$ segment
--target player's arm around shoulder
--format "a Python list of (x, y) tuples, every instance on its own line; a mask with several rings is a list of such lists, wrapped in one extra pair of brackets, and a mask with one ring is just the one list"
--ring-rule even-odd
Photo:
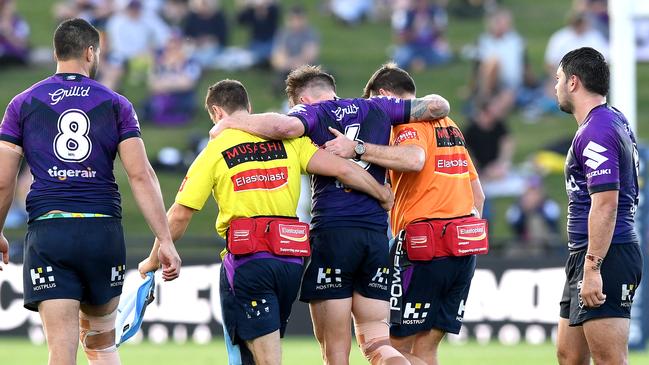
[(245, 116), (230, 116), (223, 119), (210, 131), (210, 138), (214, 138), (227, 128), (237, 129), (267, 139), (279, 140), (283, 139), (301, 137), (305, 132), (305, 126), (299, 118), (276, 113), (263, 113), (261, 114), (249, 114)]
[(345, 185), (351, 188), (365, 193), (377, 199), (386, 210), (390, 210), (394, 202), (394, 195), (389, 185), (381, 185), (365, 170), (356, 164), (348, 160), (341, 158), (323, 150), (319, 149), (309, 161), (307, 168), (307, 173), (335, 177)]
[(429, 94), (429, 95), (419, 98), (412, 99), (410, 105), (410, 117), (409, 122), (427, 121), (436, 120), (448, 116), (450, 109), (450, 105), (448, 101), (440, 95), (434, 94)]
[(132, 191), (137, 204), (160, 245), (158, 255), (163, 266), (163, 279), (172, 280), (178, 277), (181, 262), (171, 238), (163, 200), (157, 177), (147, 158), (144, 144), (141, 138), (133, 137), (120, 142), (118, 149), (121, 161), (127, 174)]
[[(361, 160), (382, 166), (389, 169), (404, 172), (417, 172), (422, 170), (426, 160), (426, 150), (419, 145), (415, 144), (408, 144), (387, 146), (361, 142), (350, 139), (334, 128), (329, 127), (330, 132), (337, 137), (325, 143), (325, 150), (343, 158), (354, 158), (357, 153), (356, 148), (359, 143), (363, 143), (364, 151), (360, 156)], [(395, 127), (395, 135), (400, 136), (396, 132), (400, 127)]]
[[(8, 264), (9, 260), (9, 249), (7, 240), (2, 232), (7, 214), (12, 203), (15, 191), (17, 175), (19, 170), (20, 162), (22, 158), (22, 148), (12, 143), (4, 141), (0, 141), (0, 164), (3, 168), (0, 171), (0, 229), (0, 253), (3, 264)], [(0, 264), (0, 271), (3, 269)]]

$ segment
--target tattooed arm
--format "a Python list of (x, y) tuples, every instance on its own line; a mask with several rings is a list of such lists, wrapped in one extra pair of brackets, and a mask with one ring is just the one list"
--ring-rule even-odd
[(434, 120), (446, 117), (449, 113), (450, 109), (450, 105), (448, 101), (440, 95), (435, 94), (431, 94), (421, 98), (416, 98), (411, 100), (410, 118), (409, 122), (414, 122), (430, 120)]

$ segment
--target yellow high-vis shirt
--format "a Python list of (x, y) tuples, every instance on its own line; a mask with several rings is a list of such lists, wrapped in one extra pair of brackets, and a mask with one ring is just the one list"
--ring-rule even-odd
[(295, 217), (300, 193), (300, 175), (305, 174), (308, 163), (318, 149), (309, 138), (305, 137), (282, 141), (266, 140), (238, 130), (227, 129), (209, 143), (192, 164), (178, 191), (175, 202), (192, 209), (201, 210), (210, 194), (214, 196), (219, 209), (216, 225), (217, 233), (224, 238), (230, 221), (236, 218), (260, 216), (286, 216)]

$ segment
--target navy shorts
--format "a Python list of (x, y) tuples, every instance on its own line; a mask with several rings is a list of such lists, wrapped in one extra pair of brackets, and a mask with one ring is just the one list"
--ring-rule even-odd
[(37, 312), (40, 301), (52, 299), (75, 299), (85, 304), (96, 305), (104, 304), (114, 297), (121, 295), (126, 267), (126, 250), (120, 218), (103, 217), (101, 218), (59, 218), (40, 220), (29, 223), (25, 241), (23, 271), (24, 307)]
[(280, 336), (283, 337), (293, 303), (297, 297), (303, 268), (301, 260), (296, 258), (296, 262), (289, 262), (275, 258), (270, 258), (270, 254), (263, 253), (267, 258), (255, 258), (245, 257), (237, 259), (226, 257), (225, 262), (221, 267), (220, 288), (224, 324), (235, 345), (246, 345), (242, 341), (249, 341), (280, 329)]
[(565, 270), (567, 278), (564, 287), (563, 295), (560, 304), (560, 318), (569, 319), (570, 326), (579, 326), (588, 320), (596, 318), (610, 318), (614, 317), (629, 318), (635, 292), (640, 283), (642, 272), (642, 254), (638, 243), (616, 244), (611, 245), (601, 267), (601, 275), (603, 283), (603, 293), (607, 296), (604, 304), (596, 308), (584, 307), (579, 294), (583, 275), (583, 266), (587, 248), (571, 252), (566, 264)]
[(390, 335), (397, 337), (406, 337), (422, 331), (428, 331), (434, 328), (451, 333), (458, 334), (461, 328), (465, 306), (476, 265), (476, 258), (473, 254), (469, 256), (436, 258), (428, 262), (413, 262), (402, 274), (404, 294), (402, 301), (401, 324), (391, 324)]
[(311, 242), (312, 252), (311, 259), (306, 269), (301, 288), (300, 300), (305, 302), (321, 299), (335, 299), (350, 298), (355, 290), (364, 297), (389, 301), (389, 256), (388, 239), (386, 233), (368, 229), (356, 228), (341, 228), (339, 229), (319, 229), (311, 233)]

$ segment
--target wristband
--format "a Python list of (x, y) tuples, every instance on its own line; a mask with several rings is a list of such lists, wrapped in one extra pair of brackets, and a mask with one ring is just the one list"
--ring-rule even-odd
[(586, 253), (585, 258), (585, 260), (591, 261), (595, 263), (595, 265), (593, 268), (594, 271), (600, 271), (600, 269), (602, 265), (604, 259), (602, 257), (588, 253)]

